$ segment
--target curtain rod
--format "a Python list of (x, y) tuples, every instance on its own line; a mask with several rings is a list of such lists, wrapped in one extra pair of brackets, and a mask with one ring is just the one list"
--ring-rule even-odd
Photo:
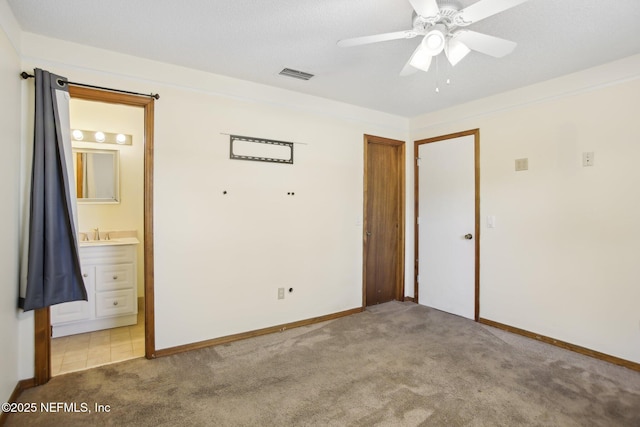
[[(157, 100), (160, 98), (159, 94), (146, 94), (116, 89), (98, 86), (69, 81), (67, 81), (67, 84), (71, 85), (84, 87), (103, 90), (114, 92), (122, 93), (140, 96), (144, 96), (153, 98)], [(34, 78), (34, 75), (30, 74), (26, 72), (22, 72), (20, 75), (23, 79)]]

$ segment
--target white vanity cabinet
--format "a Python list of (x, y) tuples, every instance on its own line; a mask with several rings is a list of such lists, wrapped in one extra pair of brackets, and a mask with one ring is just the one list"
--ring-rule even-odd
[(80, 245), (80, 258), (83, 277), (88, 296), (88, 301), (77, 301), (55, 305), (51, 307), (52, 338), (104, 329), (137, 324), (137, 279), (136, 250), (137, 239), (122, 239), (118, 241), (106, 241), (99, 243)]

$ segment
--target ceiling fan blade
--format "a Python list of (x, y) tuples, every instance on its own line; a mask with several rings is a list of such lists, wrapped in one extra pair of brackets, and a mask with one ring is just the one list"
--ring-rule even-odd
[(452, 37), (448, 42), (445, 47), (445, 55), (453, 67), (459, 62), (469, 53), (471, 49), (455, 37)]
[(344, 39), (337, 42), (337, 45), (341, 47), (350, 47), (379, 42), (401, 39), (409, 39), (415, 37), (417, 34), (412, 29), (403, 31), (379, 34), (375, 35), (352, 38), (348, 39)]
[(459, 12), (458, 16), (463, 19), (466, 23), (474, 23), (491, 16), (509, 9), (529, 0), (481, 0), (464, 9)]
[(440, 11), (436, 0), (409, 0), (413, 8), (418, 15), (425, 17), (430, 17), (437, 16)]
[(465, 45), (472, 50), (498, 58), (505, 56), (513, 51), (517, 45), (515, 42), (492, 36), (485, 34), (467, 30), (462, 30), (455, 33), (454, 38)]

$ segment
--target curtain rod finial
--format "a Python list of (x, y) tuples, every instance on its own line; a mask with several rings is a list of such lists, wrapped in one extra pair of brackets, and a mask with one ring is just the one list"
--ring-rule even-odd
[(23, 79), (26, 79), (34, 77), (33, 75), (28, 74), (28, 73), (23, 71), (20, 75)]

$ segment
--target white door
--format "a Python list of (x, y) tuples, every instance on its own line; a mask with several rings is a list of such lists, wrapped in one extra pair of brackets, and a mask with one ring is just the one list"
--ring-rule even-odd
[(418, 217), (418, 303), (470, 319), (475, 319), (475, 215), (475, 162), (474, 135), (460, 137), (421, 144), (418, 149), (419, 164), (418, 175)]

